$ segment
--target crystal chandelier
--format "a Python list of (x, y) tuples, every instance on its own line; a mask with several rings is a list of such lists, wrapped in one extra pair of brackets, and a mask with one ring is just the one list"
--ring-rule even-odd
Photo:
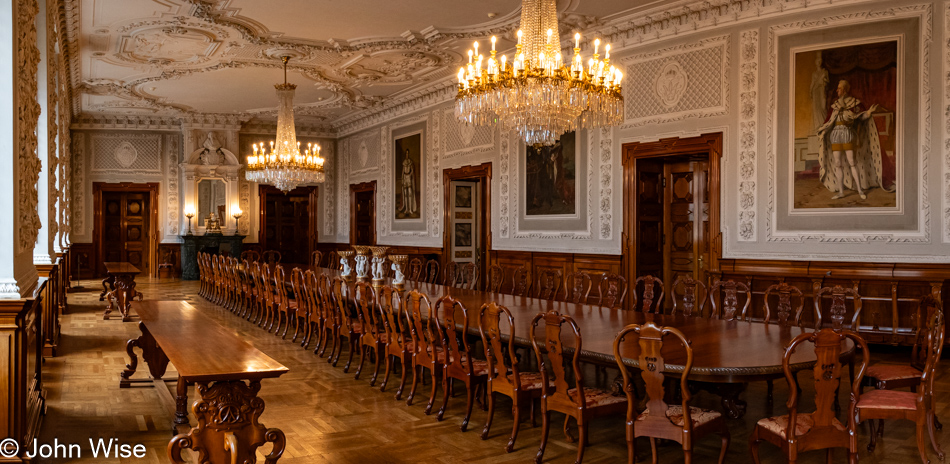
[(326, 160), (319, 155), (321, 147), (317, 144), (309, 144), (306, 150), (301, 154), (300, 144), (296, 139), (293, 108), (293, 101), (296, 85), (287, 82), (287, 64), (290, 56), (282, 56), (284, 70), (284, 83), (275, 85), (278, 97), (278, 109), (276, 143), (272, 140), (268, 149), (263, 142), (253, 145), (253, 154), (247, 156), (246, 179), (253, 182), (271, 184), (286, 193), (302, 184), (313, 183), (321, 183), (325, 181), (324, 164)]
[(493, 125), (500, 121), (504, 130), (515, 131), (529, 145), (553, 145), (561, 134), (570, 131), (616, 125), (623, 121), (623, 100), (620, 84), (623, 76), (620, 70), (610, 64), (610, 45), (606, 45), (604, 60), (599, 55), (600, 39), (594, 40), (594, 56), (585, 64), (580, 55), (580, 33), (575, 35), (574, 55), (567, 64), (562, 61), (555, 0), (523, 0), (517, 49), (511, 64), (503, 54), (499, 61), (496, 57), (496, 37), (491, 38), (492, 49), (487, 60), (478, 51), (478, 41), (474, 45), (474, 51), (468, 51), (469, 63), (458, 72), (459, 90), (456, 100), (455, 114), (460, 121), (478, 125)]

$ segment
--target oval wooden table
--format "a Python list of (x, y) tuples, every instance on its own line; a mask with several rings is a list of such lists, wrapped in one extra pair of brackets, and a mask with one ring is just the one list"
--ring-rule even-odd
[[(730, 417), (739, 418), (745, 414), (746, 403), (738, 397), (749, 382), (784, 378), (782, 363), (786, 345), (798, 335), (809, 330), (797, 327), (787, 328), (761, 323), (653, 314), (558, 301), (463, 289), (435, 284), (405, 280), (405, 291), (416, 290), (427, 295), (433, 305), (442, 296), (448, 294), (459, 300), (468, 310), (470, 331), (478, 334), (478, 310), (482, 305), (493, 301), (509, 308), (515, 321), (515, 344), (530, 347), (530, 323), (538, 312), (556, 310), (575, 319), (582, 336), (581, 356), (585, 361), (606, 366), (617, 366), (613, 354), (613, 342), (616, 335), (625, 325), (653, 321), (660, 325), (677, 327), (690, 342), (695, 357), (689, 379), (711, 384), (711, 390), (720, 396), (723, 408)], [(677, 344), (669, 343), (664, 346), (663, 352), (667, 373), (681, 373), (686, 359), (685, 350)], [(813, 350), (802, 348), (793, 353), (791, 368), (793, 373), (814, 367), (816, 359)], [(634, 338), (621, 346), (625, 366), (639, 367), (639, 347)], [(339, 276), (340, 271), (310, 266), (299, 266), (317, 273), (326, 272), (331, 278)], [(852, 356), (854, 345), (848, 340), (842, 348), (842, 359)], [(565, 348), (572, 348), (571, 343), (565, 339)], [(543, 337), (540, 326), (538, 336)], [(293, 288), (288, 281), (287, 289)]]

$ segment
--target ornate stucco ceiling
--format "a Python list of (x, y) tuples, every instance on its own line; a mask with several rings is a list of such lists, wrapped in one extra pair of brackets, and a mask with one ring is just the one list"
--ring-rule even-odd
[[(245, 118), (272, 118), (277, 108), (273, 84), (283, 81), (278, 56), (292, 54), (288, 80), (298, 85), (295, 101), (297, 117), (314, 125), (330, 126), (357, 115), (369, 114), (402, 96), (449, 84), (474, 39), (484, 40), (490, 33), (502, 37), (498, 47), (503, 50), (513, 48), (514, 32), (519, 21), (520, 0), (212, 0), (67, 0), (70, 73), (73, 81), (74, 114), (179, 115), (193, 113), (235, 114)], [(665, 2), (657, 0), (559, 0), (562, 36), (602, 23), (605, 18)]]

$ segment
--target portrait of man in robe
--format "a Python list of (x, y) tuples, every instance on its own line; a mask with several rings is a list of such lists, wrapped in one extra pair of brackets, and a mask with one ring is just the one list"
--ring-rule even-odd
[(794, 177), (793, 209), (846, 208), (897, 208), (898, 135), (896, 131), (898, 119), (898, 42), (892, 40), (798, 52), (794, 54), (793, 134), (792, 160)]
[(395, 179), (394, 214), (395, 219), (419, 219), (421, 215), (420, 193), (421, 185), (421, 168), (422, 134), (418, 133), (404, 137), (395, 139), (394, 146), (394, 175)]

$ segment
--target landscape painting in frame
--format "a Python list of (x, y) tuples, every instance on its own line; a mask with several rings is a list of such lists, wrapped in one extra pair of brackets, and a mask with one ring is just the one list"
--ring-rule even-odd
[(421, 219), (421, 185), (422, 133), (416, 133), (394, 139), (394, 169), (395, 173), (394, 218), (398, 220), (415, 219)]
[(526, 147), (525, 178), (526, 183), (525, 188), (526, 216), (576, 215), (575, 177), (576, 169), (575, 132), (569, 132), (562, 135), (553, 146)]
[(791, 50), (793, 91), (789, 97), (791, 127), (789, 164), (793, 177), (790, 187), (791, 211), (805, 212), (836, 211), (851, 209), (855, 211), (892, 210), (898, 206), (898, 172), (901, 165), (901, 128), (900, 81), (901, 49), (897, 38), (869, 40), (855, 43), (835, 44), (804, 50)]

